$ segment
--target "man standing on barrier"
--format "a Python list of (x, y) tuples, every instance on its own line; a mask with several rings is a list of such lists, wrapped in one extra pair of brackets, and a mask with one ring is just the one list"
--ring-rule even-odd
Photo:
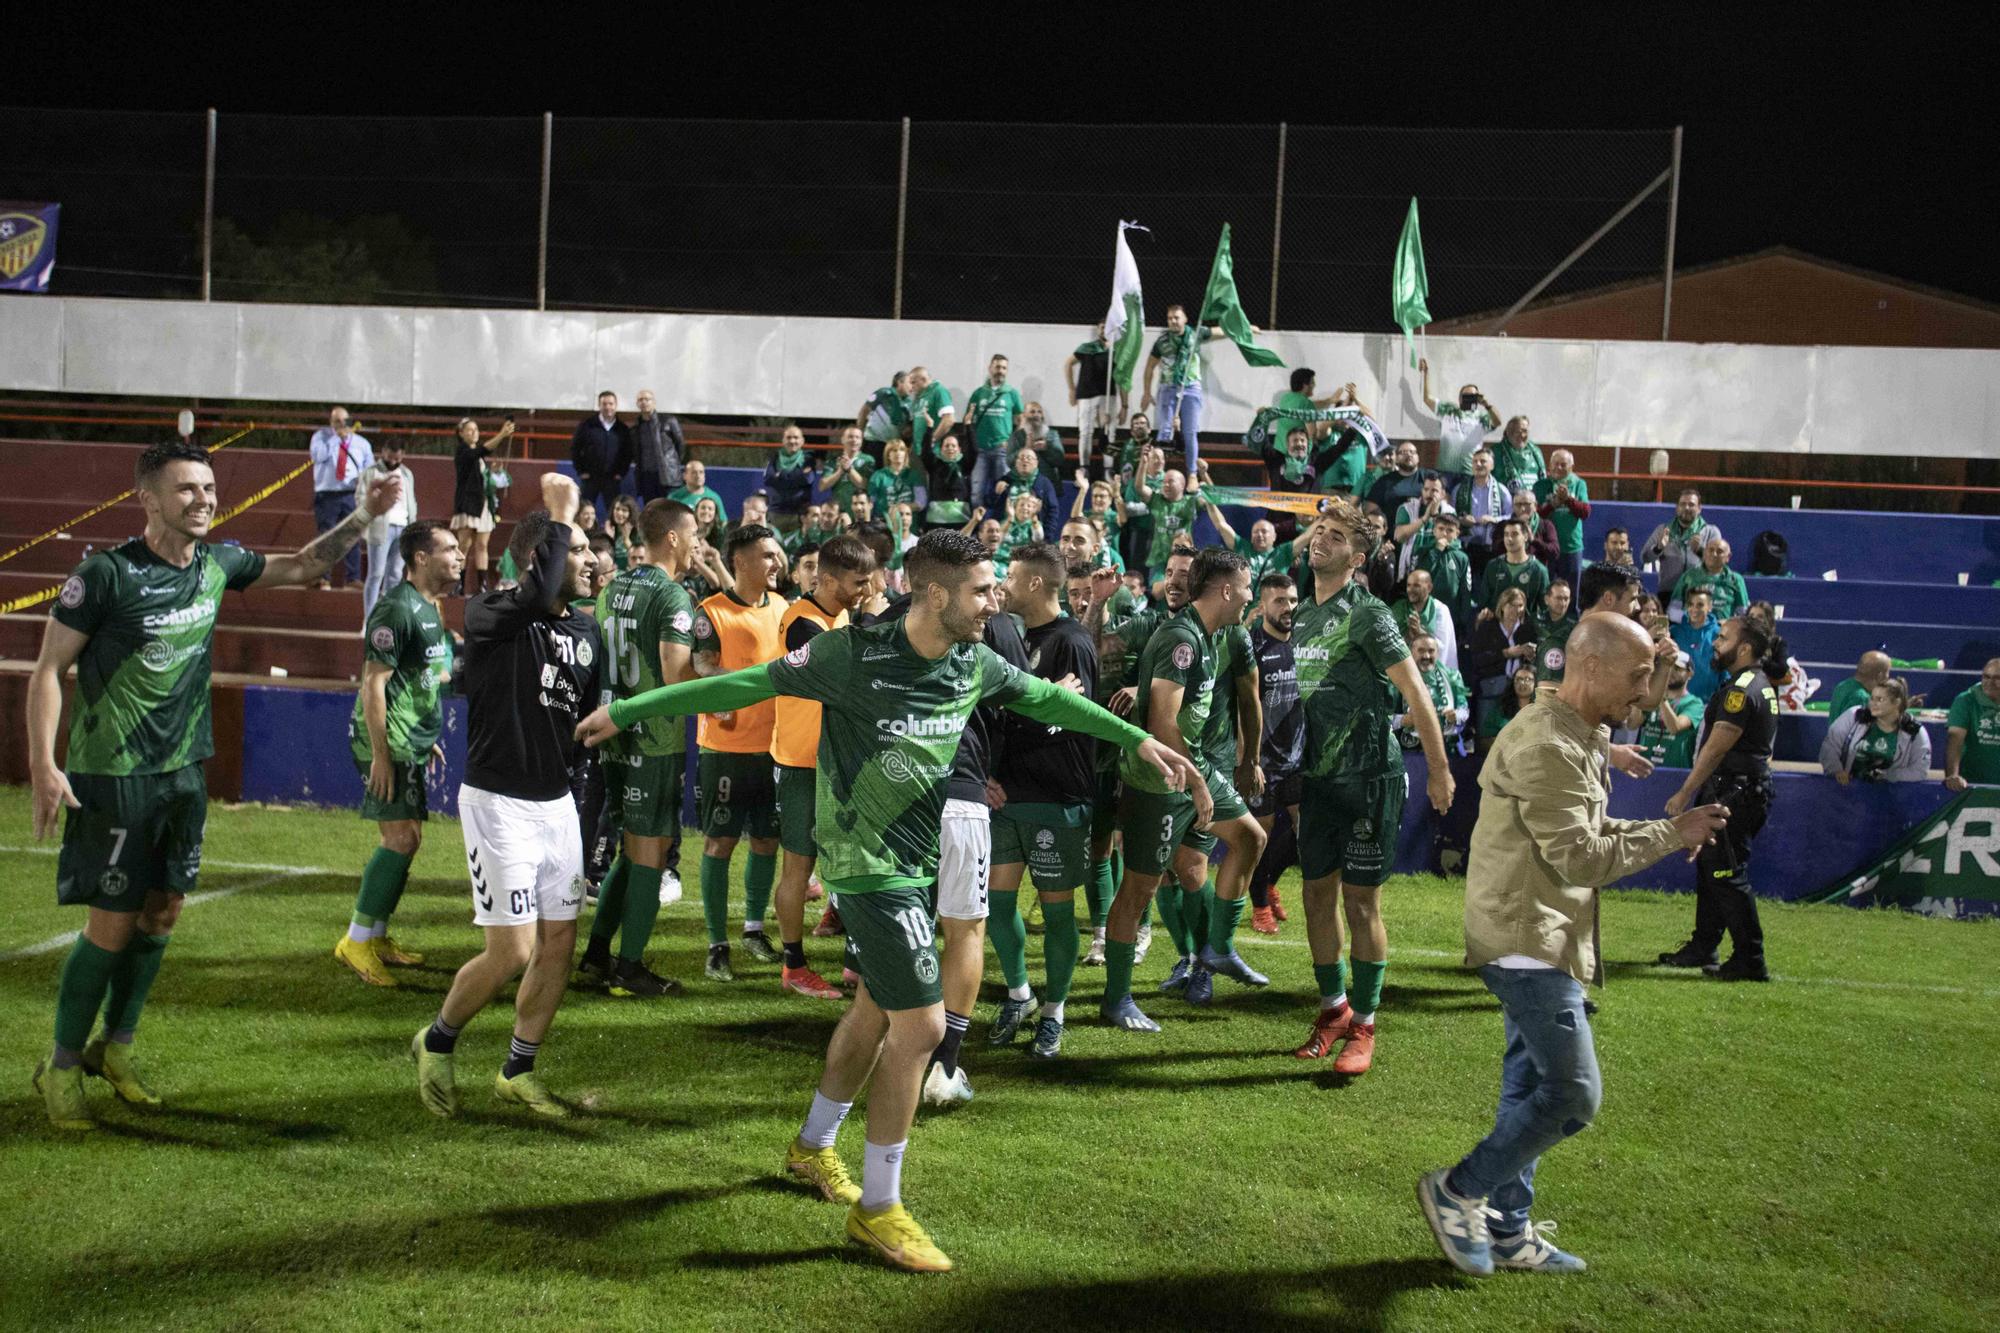
[[(1774, 793), (1770, 765), (1776, 726), (1777, 696), (1763, 664), (1771, 649), (1770, 635), (1760, 624), (1734, 617), (1723, 624), (1714, 647), (1714, 665), (1723, 682), (1708, 701), (1700, 747), (1683, 786), (1665, 803), (1669, 816), (1679, 816), (1699, 792), (1703, 804), (1720, 803), (1729, 809), (1728, 829), (1696, 857), (1696, 915), (1692, 938), (1678, 950), (1659, 955), (1661, 965), (1702, 968), (1708, 975), (1722, 981), (1768, 981), (1761, 926), (1748, 871), (1752, 840), (1767, 820)], [(1717, 950), (1726, 929), (1732, 941), (1732, 957), (1718, 965)]]

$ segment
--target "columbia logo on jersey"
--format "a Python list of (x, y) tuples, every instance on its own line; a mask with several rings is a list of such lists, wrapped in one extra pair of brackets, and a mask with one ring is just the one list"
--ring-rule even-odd
[(958, 735), (964, 728), (963, 719), (946, 716), (925, 718), (909, 717), (898, 719), (877, 719), (875, 724), (878, 729), (898, 737), (942, 737)]
[(203, 602), (183, 607), (170, 612), (150, 614), (142, 618), (142, 627), (150, 629), (189, 626), (204, 623), (214, 618), (218, 608), (214, 603)]

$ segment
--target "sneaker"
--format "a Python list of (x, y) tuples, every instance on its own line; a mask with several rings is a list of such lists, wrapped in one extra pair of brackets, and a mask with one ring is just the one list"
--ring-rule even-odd
[(1353, 1016), (1350, 1004), (1343, 1003), (1333, 1009), (1322, 1008), (1315, 1020), (1310, 1039), (1293, 1053), (1297, 1059), (1323, 1059), (1331, 1052), (1335, 1044), (1346, 1036)]
[(1136, 936), (1134, 961), (1135, 965), (1143, 962), (1149, 949), (1153, 933), (1153, 928), (1149, 918), (1140, 923)]
[(990, 1046), (1002, 1046), (1010, 1044), (1014, 1041), (1023, 1023), (1033, 1021), (1040, 1011), (1040, 1001), (1032, 995), (1026, 1000), (1004, 999), (989, 1029), (988, 1041)]
[(1105, 949), (1106, 935), (1101, 928), (1094, 932), (1092, 940), (1086, 953), (1080, 961), (1082, 966), (1093, 967), (1100, 967), (1105, 965)]
[(1771, 978), (1767, 965), (1760, 959), (1750, 960), (1737, 953), (1725, 962), (1706, 966), (1702, 969), (1707, 976), (1718, 981), (1731, 982), (1739, 981), (1768, 982)]
[(681, 901), (684, 895), (684, 886), (678, 874), (672, 870), (662, 870), (658, 900), (662, 908)]
[(1664, 966), (1684, 968), (1703, 968), (1715, 965), (1718, 961), (1717, 956), (1713, 950), (1704, 950), (1691, 941), (1674, 951), (1660, 953), (1657, 957), (1657, 963)]
[(1186, 983), (1182, 991), (1182, 998), (1188, 1003), (1199, 1006), (1207, 1006), (1213, 998), (1213, 973), (1198, 963), (1189, 970)]
[(1200, 951), (1199, 959), (1201, 967), (1208, 972), (1226, 976), (1247, 986), (1258, 987), (1268, 986), (1271, 982), (1268, 977), (1256, 971), (1233, 949), (1224, 955), (1206, 947)]
[(460, 1106), (460, 1096), (455, 1084), (454, 1054), (430, 1052), (424, 1041), (429, 1028), (427, 1024), (414, 1036), (411, 1047), (411, 1057), (417, 1068), (420, 1099), (427, 1110), (443, 1119), (455, 1116)]
[(1278, 922), (1271, 907), (1253, 908), (1251, 924), (1254, 931), (1266, 935), (1276, 935), (1280, 933)]
[(332, 955), (352, 970), (363, 980), (371, 985), (394, 988), (399, 982), (387, 969), (376, 950), (374, 940), (358, 941), (343, 935), (336, 945)]
[(601, 950), (588, 946), (572, 975), (571, 986), (581, 989), (603, 989), (610, 981), (613, 963), (608, 948)]
[(378, 957), (384, 964), (394, 967), (419, 967), (425, 962), (424, 954), (402, 948), (391, 936), (385, 934), (374, 940), (375, 950)]
[(922, 1088), (922, 1100), (924, 1104), (946, 1109), (967, 1103), (973, 1099), (974, 1091), (964, 1067), (959, 1065), (950, 1075), (945, 1074), (942, 1065), (934, 1063), (929, 1066)]
[(97, 1126), (89, 1111), (83, 1085), (84, 1071), (80, 1065), (62, 1069), (53, 1068), (49, 1057), (45, 1057), (32, 1073), (32, 1087), (43, 1099), (50, 1124), (54, 1128), (66, 1131), (90, 1131)]
[(829, 902), (811, 933), (816, 938), (828, 938), (841, 936), (845, 934), (844, 924), (837, 909)]
[(707, 979), (718, 982), (734, 982), (735, 976), (730, 961), (729, 945), (724, 944), (710, 945), (704, 970), (704, 974)]
[(899, 1202), (877, 1212), (865, 1212), (857, 1201), (848, 1212), (845, 1225), (846, 1233), (853, 1241), (873, 1249), (891, 1266), (914, 1272), (948, 1272), (953, 1264)]
[(1487, 1223), (1491, 1213), (1484, 1198), (1466, 1198), (1451, 1191), (1446, 1184), (1449, 1169), (1441, 1168), (1421, 1177), (1416, 1188), (1420, 1205), (1445, 1258), (1458, 1270), (1472, 1276), (1486, 1276), (1492, 1273), (1494, 1264)]
[(819, 900), (825, 897), (824, 887), (818, 875), (814, 873), (809, 876), (805, 899), (809, 901)]
[(112, 1043), (102, 1037), (90, 1042), (81, 1054), (82, 1067), (87, 1073), (106, 1080), (122, 1100), (132, 1105), (159, 1106), (163, 1099), (141, 1079), (130, 1044)]
[(1194, 959), (1188, 956), (1178, 958), (1167, 976), (1157, 988), (1160, 993), (1172, 994), (1183, 990), (1187, 986)]
[(1334, 1072), (1344, 1075), (1359, 1075), (1367, 1072), (1371, 1067), (1375, 1040), (1376, 1026), (1373, 1022), (1363, 1025), (1350, 1023), (1343, 1046), (1333, 1065)]
[(1284, 907), (1278, 889), (1274, 884), (1269, 890), (1267, 895), (1271, 912), (1276, 921), (1283, 923), (1290, 919)]
[(656, 998), (679, 994), (683, 988), (677, 980), (659, 976), (648, 969), (641, 960), (621, 960), (614, 964), (609, 973), (608, 988), (611, 996), (623, 998)]
[(511, 1077), (497, 1072), (494, 1083), (494, 1096), (500, 1101), (523, 1105), (538, 1115), (553, 1119), (566, 1118), (571, 1114), (571, 1109), (547, 1090), (533, 1069)]
[(828, 982), (810, 967), (804, 966), (795, 968), (787, 966), (781, 970), (781, 990), (817, 1000), (839, 1000), (847, 998), (842, 990)]
[(1160, 1032), (1160, 1025), (1145, 1015), (1138, 1007), (1135, 1000), (1128, 994), (1100, 1009), (1100, 1015), (1110, 1024), (1126, 1031), (1141, 1032)]
[(762, 930), (750, 930), (743, 933), (740, 942), (747, 955), (756, 962), (768, 964), (773, 963), (782, 964), (783, 958), (782, 952), (774, 946)]
[(835, 1148), (811, 1149), (794, 1139), (786, 1151), (785, 1170), (790, 1176), (810, 1186), (826, 1201), (851, 1205), (859, 1200), (862, 1190), (853, 1181)]
[(1044, 1017), (1037, 1023), (1033, 1043), (1029, 1052), (1031, 1057), (1039, 1059), (1054, 1059), (1060, 1054), (1064, 1025), (1063, 1020)]
[(1530, 1223), (1521, 1233), (1511, 1236), (1491, 1235), (1490, 1240), (1492, 1266), (1497, 1269), (1512, 1269), (1553, 1273), (1574, 1273), (1586, 1271), (1588, 1266), (1582, 1259), (1559, 1249), (1546, 1238), (1558, 1227), (1552, 1220), (1539, 1223)]

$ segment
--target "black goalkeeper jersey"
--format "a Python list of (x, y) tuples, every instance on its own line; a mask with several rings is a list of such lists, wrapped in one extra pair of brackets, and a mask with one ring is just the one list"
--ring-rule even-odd
[[(1050, 727), (1019, 714), (1007, 713), (1002, 719), (1006, 740), (996, 775), (1010, 802), (1074, 805), (1091, 803), (1096, 793), (1096, 742), (1091, 736)], [(1097, 681), (1097, 656), (1094, 638), (1076, 619), (1062, 616), (1024, 632), (1028, 671), (1052, 683), (1074, 673), (1082, 683), (1084, 698), (1094, 699)]]
[(555, 596), (563, 581), (570, 538), (569, 526), (553, 523), (518, 586), (468, 600), (465, 610), (465, 665), (463, 683), (469, 711), (466, 783), (474, 788), (513, 798), (541, 801), (569, 798), (570, 771), (584, 749), (573, 737), (578, 722), (602, 703), (602, 645), (597, 622), (573, 605), (559, 610)]

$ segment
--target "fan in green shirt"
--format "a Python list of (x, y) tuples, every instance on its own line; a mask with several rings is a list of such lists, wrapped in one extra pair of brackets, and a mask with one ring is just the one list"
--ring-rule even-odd
[(1695, 757), (1695, 748), (1705, 714), (1705, 702), (1687, 689), (1692, 673), (1689, 666), (1678, 664), (1670, 670), (1668, 694), (1660, 707), (1646, 718), (1638, 736), (1638, 748), (1656, 767), (1691, 768)]
[(1549, 518), (1556, 530), (1560, 551), (1566, 555), (1581, 554), (1584, 541), (1584, 522), (1590, 511), (1587, 480), (1572, 471), (1573, 457), (1567, 450), (1557, 449), (1551, 457), (1549, 474), (1533, 482), (1533, 493), (1539, 506), (1549, 506)]
[(907, 381), (909, 395), (909, 427), (913, 452), (921, 456), (926, 449), (935, 455), (939, 441), (950, 432), (955, 413), (950, 392), (946, 387), (930, 378), (927, 368), (918, 365), (908, 372)]
[(1867, 704), (1873, 687), (1888, 682), (1893, 666), (1890, 656), (1878, 650), (1871, 650), (1861, 655), (1856, 674), (1835, 686), (1830, 697), (1828, 719), (1836, 718), (1845, 712)]
[(1726, 540), (1718, 538), (1710, 541), (1703, 551), (1703, 565), (1685, 571), (1671, 593), (1671, 602), (1684, 604), (1687, 594), (1697, 588), (1711, 592), (1713, 616), (1719, 621), (1725, 621), (1743, 613), (1750, 605), (1747, 586), (1741, 574), (1727, 567), (1732, 551)]
[(718, 520), (724, 526), (728, 524), (729, 516), (726, 505), (720, 494), (706, 486), (705, 464), (698, 460), (689, 460), (684, 467), (682, 486), (669, 494), (667, 498), (681, 503), (692, 509), (704, 499), (714, 501)]
[(1155, 571), (1163, 570), (1168, 556), (1174, 549), (1176, 538), (1191, 533), (1199, 499), (1199, 488), (1189, 488), (1183, 472), (1170, 468), (1164, 472), (1157, 490), (1143, 477), (1134, 478), (1134, 488), (1140, 502), (1146, 506), (1150, 523), (1150, 545), (1146, 561), (1149, 573), (1149, 581), (1157, 581)]
[(1511, 491), (1523, 487), (1532, 489), (1548, 471), (1539, 447), (1529, 438), (1529, 419), (1523, 414), (1509, 419), (1500, 441), (1491, 446), (1494, 459), (1493, 476)]
[(1025, 407), (1022, 396), (1007, 380), (1009, 362), (1005, 356), (995, 355), (989, 362), (988, 380), (973, 392), (968, 402), (967, 419), (972, 429), (975, 446), (980, 453), (998, 453), (1004, 450)]
[(1510, 586), (1521, 588), (1531, 609), (1540, 605), (1549, 585), (1549, 573), (1541, 561), (1527, 554), (1527, 529), (1521, 520), (1509, 519), (1500, 525), (1502, 554), (1489, 561), (1480, 578), (1478, 600), (1481, 610), (1497, 612), (1499, 594)]
[(870, 452), (879, 454), (882, 445), (906, 435), (910, 421), (910, 404), (905, 395), (907, 388), (907, 374), (899, 370), (894, 374), (890, 385), (876, 389), (857, 414), (856, 422), (862, 428), (866, 442), (872, 447)]
[(2000, 784), (2000, 656), (1985, 662), (1980, 683), (1964, 691), (1952, 704), (1947, 715), (1946, 786), (1960, 791), (1967, 783)]
[(842, 429), (839, 453), (827, 461), (820, 471), (814, 486), (814, 495), (821, 500), (831, 499), (840, 514), (852, 515), (852, 499), (858, 493), (868, 493), (871, 475), (878, 465), (863, 449), (864, 442), (862, 433), (857, 427), (849, 426)]
[(1257, 589), (1265, 575), (1273, 572), (1289, 573), (1295, 561), (1294, 540), (1277, 541), (1275, 525), (1267, 518), (1258, 518), (1252, 523), (1248, 538), (1239, 535), (1223, 514), (1222, 510), (1203, 494), (1197, 494), (1224, 546), (1235, 551), (1249, 562), (1251, 588)]

